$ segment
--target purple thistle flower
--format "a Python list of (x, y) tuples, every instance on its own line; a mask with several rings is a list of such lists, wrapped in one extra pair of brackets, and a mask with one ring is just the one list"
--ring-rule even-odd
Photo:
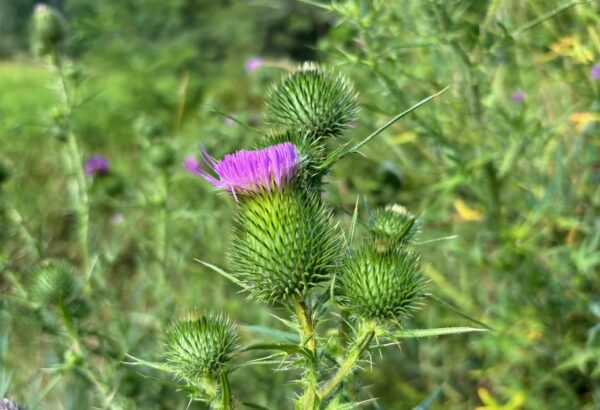
[(591, 68), (590, 72), (591, 78), (594, 80), (600, 80), (600, 64), (596, 64)]
[(245, 68), (247, 72), (253, 72), (259, 68), (264, 64), (264, 60), (258, 57), (252, 57), (248, 59), (247, 59), (245, 64)]
[(85, 171), (86, 175), (90, 176), (103, 175), (109, 172), (109, 162), (107, 158), (98, 154), (87, 159), (85, 166)]
[(511, 99), (516, 103), (521, 104), (525, 101), (526, 95), (523, 91), (519, 90), (512, 94)]
[(188, 159), (184, 164), (185, 169), (189, 172), (202, 177), (218, 188), (229, 191), (236, 197), (236, 193), (249, 193), (278, 188), (291, 179), (296, 173), (299, 160), (299, 155), (296, 147), (290, 141), (258, 150), (242, 150), (226, 155), (221, 161), (216, 161), (206, 151), (202, 151), (202, 158), (216, 175), (215, 177), (204, 170), (199, 164)]

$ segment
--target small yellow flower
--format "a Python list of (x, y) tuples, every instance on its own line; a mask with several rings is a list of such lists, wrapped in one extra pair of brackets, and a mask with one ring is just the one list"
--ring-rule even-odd
[(591, 112), (577, 112), (579, 113), (574, 113), (569, 116), (569, 120), (575, 124), (575, 128), (578, 132), (582, 130), (585, 125), (589, 122), (600, 121), (600, 114)]
[(482, 387), (478, 389), (478, 394), (482, 403), (485, 405), (479, 406), (474, 410), (520, 410), (522, 405), (525, 403), (526, 399), (524, 392), (516, 392), (506, 404), (501, 404), (496, 401), (492, 396), (488, 390)]
[(566, 57), (571, 59), (580, 64), (587, 64), (593, 62), (594, 58), (594, 54), (590, 46), (582, 41), (580, 36), (578, 35), (567, 36), (560, 39), (556, 42), (550, 45), (550, 51), (547, 55), (550, 59), (556, 57)]
[(467, 221), (480, 221), (482, 218), (482, 213), (479, 211), (467, 205), (463, 200), (456, 199), (453, 204), (456, 211), (460, 220)]

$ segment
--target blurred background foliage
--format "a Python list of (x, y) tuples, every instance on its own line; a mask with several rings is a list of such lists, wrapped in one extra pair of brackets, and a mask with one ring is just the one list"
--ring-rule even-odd
[[(375, 139), (363, 152), (340, 163), (329, 178), (327, 200), (346, 223), (359, 194), (362, 220), (374, 206), (398, 202), (422, 217), (420, 241), (434, 299), (406, 326), (431, 327), (468, 324), (471, 317), (495, 329), (487, 334), (416, 341), (383, 349), (372, 369), (357, 381), (357, 398), (378, 398), (365, 408), (411, 409), (429, 396), (431, 409), (594, 409), (600, 407), (600, 126), (600, 82), (592, 70), (600, 61), (600, 6), (594, 2), (494, 0), (294, 1), (158, 0), (68, 0), (51, 2), (68, 20), (69, 38), (62, 51), (69, 57), (69, 80), (80, 101), (71, 121), (85, 158), (99, 153), (110, 160), (110, 172), (90, 179), (91, 241), (94, 256), (92, 314), (82, 322), (80, 332), (91, 353), (91, 365), (121, 408), (184, 408), (186, 397), (152, 380), (153, 374), (123, 364), (126, 353), (143, 358), (158, 358), (162, 332), (175, 312), (194, 307), (225, 311), (240, 324), (279, 327), (266, 308), (251, 305), (233, 286), (195, 262), (194, 257), (226, 267), (223, 250), (228, 240), (231, 201), (183, 171), (180, 163), (202, 143), (216, 156), (255, 144), (263, 122), (259, 114), (269, 84), (300, 61), (312, 60), (333, 66), (357, 84), (362, 111), (349, 137), (362, 138), (395, 114), (447, 86), (452, 88)], [(32, 275), (47, 259), (64, 259), (80, 265), (75, 215), (69, 203), (68, 176), (61, 160), (63, 147), (55, 82), (42, 61), (30, 55), (29, 23), (34, 1), (0, 0), (0, 160), (11, 176), (0, 189), (0, 396), (10, 394), (28, 408), (83, 409), (101, 405), (88, 377), (67, 367), (68, 353), (53, 315), (30, 301)], [(274, 408), (290, 408), (288, 375), (251, 366), (231, 379), (236, 396)], [(243, 327), (245, 342), (262, 337)], [(241, 126), (220, 111), (251, 127)]]

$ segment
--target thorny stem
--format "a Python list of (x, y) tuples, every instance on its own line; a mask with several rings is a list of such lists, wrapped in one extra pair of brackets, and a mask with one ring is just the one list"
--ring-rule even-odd
[(335, 392), (338, 388), (353, 372), (361, 356), (368, 348), (375, 335), (375, 331), (373, 325), (368, 323), (361, 327), (357, 336), (345, 359), (334, 376), (319, 390), (318, 396), (321, 402), (327, 399), (331, 394)]
[(85, 352), (73, 323), (73, 320), (64, 301), (60, 303), (59, 308), (60, 315), (66, 332), (67, 337), (71, 345), (73, 351), (77, 357), (77, 365), (76, 369), (83, 377), (85, 379), (97, 389), (101, 395), (106, 408), (113, 408), (117, 409), (121, 407), (110, 404), (110, 397), (111, 395), (108, 386), (99, 380), (89, 368)]
[(233, 410), (233, 406), (230, 395), (229, 393), (225, 394), (225, 391), (229, 392), (230, 389), (228, 378), (226, 374), (221, 374), (220, 381), (214, 377), (208, 375), (202, 378), (202, 387), (204, 396), (203, 400), (205, 400), (212, 408), (220, 410)]
[(303, 299), (298, 299), (293, 304), (294, 310), (300, 326), (301, 345), (310, 351), (312, 358), (307, 364), (307, 369), (304, 376), (305, 388), (303, 395), (298, 400), (296, 404), (296, 409), (310, 410), (314, 409), (316, 404), (318, 387), (317, 350), (316, 338), (313, 320), (308, 307)]
[(83, 168), (82, 159), (77, 140), (71, 125), (73, 110), (73, 102), (64, 75), (61, 57), (55, 50), (51, 55), (51, 61), (58, 74), (61, 88), (62, 99), (66, 112), (68, 129), (66, 130), (67, 138), (67, 150), (70, 170), (75, 173), (75, 183), (72, 187), (73, 196), (75, 201), (75, 209), (78, 219), (78, 237), (81, 255), (82, 271), (87, 281), (91, 275), (90, 268), (89, 220), (89, 208), (88, 189)]

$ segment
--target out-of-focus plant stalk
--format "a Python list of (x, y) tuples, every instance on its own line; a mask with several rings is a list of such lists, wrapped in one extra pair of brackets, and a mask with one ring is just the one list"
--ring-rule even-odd
[(63, 68), (62, 57), (54, 49), (50, 55), (51, 64), (57, 74), (60, 86), (59, 90), (61, 99), (65, 113), (66, 119), (65, 123), (67, 128), (65, 132), (67, 140), (66, 143), (67, 165), (70, 172), (74, 174), (74, 179), (70, 182), (69, 187), (74, 204), (75, 211), (77, 216), (77, 233), (81, 256), (81, 268), (87, 284), (91, 275), (90, 268), (89, 218), (89, 209), (88, 188), (83, 167), (83, 162), (77, 140), (72, 128), (74, 101), (69, 91)]

